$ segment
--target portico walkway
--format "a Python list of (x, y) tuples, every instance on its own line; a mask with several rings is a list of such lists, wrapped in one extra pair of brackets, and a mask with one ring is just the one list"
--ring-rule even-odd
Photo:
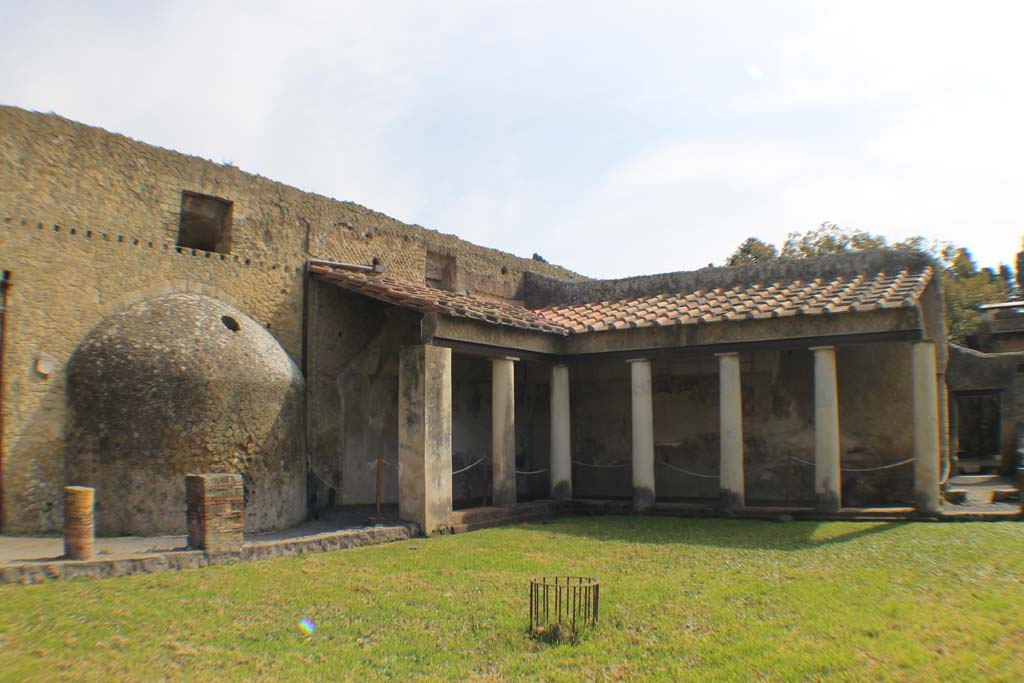
[[(488, 299), (392, 279), (380, 273), (321, 263), (310, 267), (315, 279), (422, 315), (419, 343), (402, 347), (399, 362), (398, 421), (399, 500), (402, 518), (417, 523), (426, 534), (466, 525), (452, 510), (453, 354), (480, 355), (491, 363), (491, 499), (498, 510), (516, 505), (516, 362), (525, 360), (550, 366), (548, 393), (550, 424), (547, 460), (532, 463), (549, 469), (551, 499), (575, 501), (573, 440), (594, 431), (593, 417), (577, 409), (576, 374), (590, 363), (621, 363), (628, 376), (630, 469), (633, 511), (695, 510), (657, 497), (656, 423), (667, 416), (655, 410), (655, 363), (715, 360), (718, 390), (705, 392), (717, 403), (718, 497), (713, 513), (765, 514), (747, 503), (750, 411), (746, 384), (752, 358), (763, 353), (787, 353), (812, 358), (810, 376), (790, 376), (809, 397), (812, 450), (814, 513), (830, 518), (845, 513), (843, 494), (844, 446), (861, 438), (841, 431), (840, 351), (859, 348), (859, 362), (881, 378), (896, 371), (907, 376), (897, 395), (877, 395), (872, 410), (884, 414), (893, 402), (902, 406), (900, 446), (876, 467), (851, 471), (865, 472), (912, 464), (913, 513), (921, 518), (941, 515), (940, 481), (948, 447), (944, 382), (945, 348), (940, 324), (931, 318), (932, 301), (939, 301), (932, 264), (922, 255), (888, 253), (854, 259), (836, 258), (773, 266), (774, 270), (736, 268), (590, 283), (543, 283), (541, 295), (524, 292), (534, 305)], [(888, 369), (870, 365), (875, 344), (887, 344), (893, 365)], [(864, 419), (862, 406), (857, 429), (876, 436), (878, 430)], [(804, 508), (769, 508), (767, 514), (804, 514)], [(694, 419), (685, 413), (666, 417), (668, 423)], [(865, 515), (865, 508), (852, 508), (849, 515)], [(911, 514), (896, 507), (885, 514)]]

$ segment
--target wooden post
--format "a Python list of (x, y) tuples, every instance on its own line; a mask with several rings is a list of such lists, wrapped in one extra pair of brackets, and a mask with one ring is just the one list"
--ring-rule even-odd
[(378, 453), (376, 475), (376, 517), (379, 521), (381, 517), (382, 479), (383, 456)]

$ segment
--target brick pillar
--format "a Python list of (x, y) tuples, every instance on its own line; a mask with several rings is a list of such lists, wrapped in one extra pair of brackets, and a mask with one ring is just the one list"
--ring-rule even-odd
[(202, 549), (211, 554), (239, 552), (243, 544), (244, 503), (243, 478), (239, 474), (216, 473), (191, 475), (186, 476), (186, 492), (188, 547)]

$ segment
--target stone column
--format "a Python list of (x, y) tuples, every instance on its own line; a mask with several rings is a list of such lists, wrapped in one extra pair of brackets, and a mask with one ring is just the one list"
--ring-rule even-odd
[(720, 466), (720, 501), (723, 508), (728, 511), (740, 510), (745, 506), (745, 488), (743, 462), (743, 436), (740, 361), (738, 353), (718, 354), (719, 362), (720, 394), (720, 427), (721, 443)]
[(914, 484), (916, 507), (920, 513), (933, 514), (940, 512), (939, 487), (940, 429), (935, 347), (933, 340), (915, 342), (912, 346), (912, 382), (914, 433), (915, 480)]
[(514, 389), (514, 358), (497, 358), (492, 360), (492, 497), (494, 506), (509, 506), (517, 503), (515, 463), (516, 449), (515, 432)]
[(64, 524), (63, 531), (64, 537), (65, 557), (74, 560), (87, 560), (92, 558), (94, 551), (95, 528), (94, 519), (94, 489), (89, 487), (75, 486), (65, 486), (64, 491)]
[(636, 359), (628, 361), (631, 371), (632, 437), (633, 508), (641, 512), (651, 507), (655, 501), (654, 435), (653, 420), (652, 377), (651, 362), (647, 359)]
[(236, 553), (241, 550), (243, 543), (244, 511), (244, 491), (242, 475), (231, 473), (190, 474), (185, 476), (186, 506), (186, 517), (189, 547), (202, 549), (209, 554)]
[(551, 368), (550, 401), (550, 416), (551, 420), (550, 433), (551, 442), (550, 477), (551, 497), (556, 500), (568, 500), (572, 498), (571, 441), (569, 370), (566, 365), (556, 365)]
[(836, 363), (834, 347), (812, 347), (814, 357), (815, 447), (815, 491), (818, 510), (825, 512), (838, 512), (841, 507), (841, 472), (840, 439)]
[(425, 536), (446, 527), (452, 510), (451, 349), (425, 345), (402, 348), (400, 357), (398, 410), (399, 512), (401, 518), (418, 524)]

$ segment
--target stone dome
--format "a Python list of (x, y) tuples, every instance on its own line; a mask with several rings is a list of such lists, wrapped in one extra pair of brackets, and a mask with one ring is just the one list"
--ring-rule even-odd
[(269, 331), (237, 309), (218, 300), (197, 294), (173, 294), (143, 301), (106, 318), (89, 332), (69, 360), (67, 378), (68, 409), (67, 460), (68, 483), (96, 486), (96, 521), (99, 534), (176, 534), (185, 532), (184, 475), (193, 473), (230, 472), (244, 475), (246, 532), (282, 528), (301, 521), (305, 515), (305, 478), (302, 374)]

